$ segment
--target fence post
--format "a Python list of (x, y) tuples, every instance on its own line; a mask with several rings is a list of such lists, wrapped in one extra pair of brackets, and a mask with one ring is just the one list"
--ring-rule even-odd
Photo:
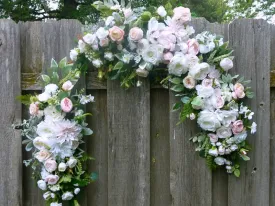
[(12, 129), (12, 124), (21, 122), (21, 104), (16, 100), (16, 96), (20, 95), (21, 91), (20, 72), (20, 43), (19, 28), (17, 24), (10, 20), (0, 20), (0, 94), (0, 109), (1, 113), (0, 118), (0, 137), (1, 141), (0, 148), (1, 157), (0, 166), (0, 205), (11, 206), (17, 206), (22, 205), (22, 168), (21, 139), (20, 132)]

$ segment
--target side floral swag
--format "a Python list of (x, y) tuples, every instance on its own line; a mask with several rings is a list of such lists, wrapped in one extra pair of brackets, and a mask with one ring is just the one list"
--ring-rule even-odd
[(96, 2), (92, 5), (101, 12), (101, 18), (98, 23), (87, 29), (86, 33), (79, 39), (77, 48), (71, 50), (70, 56), (74, 64), (67, 64), (64, 58), (59, 65), (63, 73), (67, 73), (64, 79), (59, 81), (57, 73), (53, 68), (58, 69), (56, 62), (52, 61), (51, 75), (41, 75), (46, 84), (44, 92), (37, 96), (23, 97), (30, 105), (31, 119), (22, 123), (22, 135), (28, 138), (24, 141), (29, 152), (34, 144), (33, 158), (25, 162), (32, 165), (35, 176), (38, 180), (38, 186), (45, 191), (44, 197), (52, 206), (59, 205), (61, 200), (75, 200), (75, 195), (80, 191), (79, 187), (87, 185), (95, 178), (82, 169), (82, 163), (90, 158), (77, 146), (83, 142), (82, 137), (93, 132), (86, 127), (85, 118), (86, 114), (80, 109), (82, 105), (93, 101), (93, 97), (84, 95), (80, 92), (72, 95), (71, 90), (82, 72), (86, 71), (87, 65), (91, 63), (98, 71), (98, 77), (102, 79), (119, 80), (122, 87), (127, 89), (133, 86), (138, 86), (142, 84), (141, 78), (149, 77), (152, 83), (159, 83), (173, 91), (178, 98), (178, 102), (173, 107), (173, 111), (179, 111), (180, 123), (188, 118), (197, 121), (200, 131), (196, 136), (189, 138), (195, 144), (200, 156), (206, 158), (207, 165), (212, 169), (224, 167), (229, 174), (233, 173), (236, 177), (240, 177), (240, 160), (248, 161), (250, 148), (246, 140), (248, 133), (256, 133), (256, 123), (252, 122), (253, 112), (244, 104), (244, 100), (253, 97), (253, 93), (246, 80), (238, 75), (232, 75), (227, 72), (233, 68), (233, 52), (228, 46), (228, 42), (224, 42), (222, 37), (216, 35), (206, 31), (196, 35), (193, 27), (188, 25), (191, 20), (191, 14), (188, 8), (181, 7), (173, 8), (169, 3), (156, 9), (122, 7), (121, 5), (109, 3)]

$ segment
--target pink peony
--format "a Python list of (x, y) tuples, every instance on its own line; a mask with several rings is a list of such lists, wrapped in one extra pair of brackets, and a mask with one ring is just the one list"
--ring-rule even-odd
[(199, 52), (199, 44), (196, 39), (189, 39), (187, 43), (188, 47), (188, 53), (191, 54), (197, 55)]
[(158, 37), (158, 43), (164, 47), (164, 49), (166, 49), (170, 51), (174, 51), (175, 49), (176, 40), (176, 36), (170, 31), (162, 31)]
[(113, 26), (113, 27), (109, 29), (109, 35), (112, 40), (118, 42), (122, 41), (124, 37), (125, 32), (124, 31), (124, 30), (116, 26)]
[[(234, 86), (234, 92), (237, 98), (244, 98), (245, 97), (244, 86), (240, 83), (236, 83)], [(234, 98), (234, 97), (232, 94), (233, 98)]]
[(32, 103), (31, 105), (30, 103), (29, 111), (30, 115), (36, 115), (34, 116), (38, 115), (39, 111), (39, 108), (38, 103)]
[(138, 41), (143, 38), (143, 33), (142, 29), (141, 29), (137, 27), (132, 27), (134, 28), (130, 29), (129, 34), (129, 39), (132, 41), (136, 41), (134, 42)]
[(45, 180), (48, 184), (53, 185), (57, 183), (59, 179), (59, 176), (55, 175), (48, 175), (45, 179)]
[(61, 109), (65, 112), (67, 113), (71, 111), (73, 107), (73, 105), (72, 101), (68, 98), (67, 97), (63, 99), (62, 98), (61, 105)]
[(174, 16), (172, 18), (173, 21), (176, 21), (181, 23), (182, 24), (186, 23), (190, 21), (191, 21), (191, 13), (189, 8), (179, 7), (178, 7), (173, 10), (174, 14)]
[(232, 130), (233, 134), (237, 134), (242, 132), (244, 128), (243, 121), (242, 120), (239, 120), (235, 121), (232, 125)]
[(46, 169), (48, 172), (52, 172), (56, 170), (57, 168), (57, 164), (55, 160), (53, 159), (49, 159), (45, 161), (44, 165)]

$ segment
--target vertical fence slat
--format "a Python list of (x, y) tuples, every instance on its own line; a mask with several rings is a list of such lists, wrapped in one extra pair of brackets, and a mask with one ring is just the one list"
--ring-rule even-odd
[(265, 205), (269, 205), (269, 194), (270, 166), (269, 158), (270, 144), (270, 68), (270, 28), (266, 21), (260, 20), (237, 20), (229, 25), (229, 37), (230, 43), (234, 50), (235, 61), (233, 72), (242, 75), (247, 79), (252, 79), (251, 87), (255, 93), (255, 98), (248, 102), (252, 109), (255, 113), (254, 118), (258, 125), (257, 131), (256, 135), (249, 135), (248, 140), (253, 149), (249, 154), (252, 160), (242, 164), (241, 175), (239, 179), (232, 176), (229, 179), (229, 205), (249, 205), (254, 206)]
[[(58, 61), (62, 58), (69, 55), (70, 50), (75, 46), (75, 42), (76, 36), (81, 33), (81, 25), (78, 21), (74, 20), (63, 20), (62, 21), (34, 22), (20, 23), (21, 51), (21, 57), (22, 72), (27, 73), (36, 73), (36, 76), (33, 76), (30, 82), (35, 82), (38, 76), (41, 72), (46, 70), (50, 65), (52, 57)], [(45, 205), (42, 195), (42, 191), (37, 188), (36, 184), (31, 177), (31, 168), (24, 167), (23, 171), (23, 175), (24, 179), (23, 186), (25, 188), (23, 192), (24, 205), (37, 205), (41, 206)], [(32, 154), (25, 152), (23, 153), (24, 159), (28, 159)], [(26, 106), (25, 109), (23, 118), (28, 118), (28, 112)], [(86, 194), (85, 197), (80, 199), (86, 203)]]
[[(271, 94), (270, 98), (271, 104), (270, 110), (271, 119), (270, 123), (271, 129), (271, 140), (270, 145), (271, 143), (270, 150), (270, 193), (269, 191), (270, 197), (270, 205), (275, 205), (275, 159), (275, 113), (275, 88), (271, 88)], [(271, 70), (275, 71), (275, 38), (271, 38), (271, 46), (270, 44), (271, 52)], [(274, 37), (275, 35), (275, 25), (271, 25), (271, 37)]]
[(171, 205), (170, 186), (170, 159), (169, 155), (170, 151), (169, 144), (169, 114), (170, 110), (169, 105), (169, 94), (168, 90), (162, 89), (155, 89), (151, 91), (151, 153), (151, 169), (150, 173), (151, 177), (151, 192), (150, 190), (151, 198), (151, 206), (166, 206)]
[(109, 134), (108, 141), (109, 146), (108, 155), (108, 205), (111, 206), (115, 205), (124, 206), (132, 205), (135, 206), (146, 206), (150, 204), (150, 87), (147, 81), (144, 81), (142, 86), (138, 88), (132, 88), (128, 90), (122, 89), (117, 81), (108, 81), (107, 100)]
[(88, 199), (88, 205), (94, 206), (98, 205), (103, 206), (108, 206), (108, 132), (107, 109), (107, 90), (95, 90), (87, 92), (95, 97), (95, 102), (88, 105), (87, 110), (92, 113), (92, 116), (88, 118), (88, 122), (89, 126), (95, 133), (90, 137), (89, 136), (86, 143), (88, 154), (95, 158), (95, 161), (91, 161), (88, 168), (90, 172), (95, 172), (98, 174), (98, 178), (95, 183), (90, 184), (87, 189)]
[(15, 100), (16, 96), (20, 95), (21, 90), (20, 71), (20, 45), (19, 26), (12, 21), (8, 20), (0, 20), (0, 87), (0, 109), (1, 113), (0, 118), (0, 137), (1, 141), (0, 148), (1, 157), (0, 166), (0, 205), (13, 206), (18, 205), (22, 205), (22, 181), (21, 170), (22, 166), (21, 144), (20, 132), (13, 130), (11, 124), (21, 123), (21, 105)]

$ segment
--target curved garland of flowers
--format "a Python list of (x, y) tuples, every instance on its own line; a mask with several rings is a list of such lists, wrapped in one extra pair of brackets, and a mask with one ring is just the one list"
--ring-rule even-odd
[[(32, 96), (26, 95), (21, 97), (22, 102), (30, 106), (31, 117), (20, 125), (27, 151), (33, 150), (33, 158), (24, 162), (27, 166), (32, 165), (39, 189), (45, 191), (43, 196), (50, 206), (60, 206), (62, 200), (69, 200), (75, 205), (79, 205), (75, 197), (79, 192), (81, 187), (85, 186), (97, 178), (95, 174), (90, 174), (82, 168), (85, 161), (91, 159), (79, 146), (83, 142), (83, 136), (92, 134), (85, 121), (85, 117), (90, 113), (84, 113), (82, 106), (94, 100), (92, 96), (83, 94), (83, 89), (73, 95), (72, 90), (82, 72), (86, 71), (87, 65), (91, 62), (98, 70), (98, 78), (119, 79), (122, 87), (141, 86), (140, 78), (149, 77), (154, 83), (161, 83), (164, 87), (174, 91), (180, 100), (172, 108), (180, 111), (180, 123), (187, 119), (197, 120), (201, 132), (189, 139), (197, 145), (196, 149), (202, 157), (206, 158), (208, 166), (212, 169), (224, 166), (228, 172), (240, 177), (239, 160), (249, 161), (247, 154), (250, 148), (246, 140), (248, 133), (256, 133), (256, 123), (251, 121), (254, 113), (242, 102), (247, 98), (252, 98), (253, 94), (247, 86), (248, 82), (238, 75), (232, 76), (228, 72), (233, 66), (232, 50), (228, 48), (228, 43), (224, 43), (222, 38), (208, 32), (201, 33), (190, 39), (195, 32), (192, 26), (187, 25), (191, 20), (190, 9), (182, 7), (172, 8), (170, 4), (154, 9), (137, 8), (133, 9), (129, 7), (123, 8), (118, 4), (107, 5), (97, 1), (93, 6), (101, 12), (101, 20), (78, 41), (78, 47), (70, 51), (70, 56), (73, 64), (68, 63), (65, 57), (58, 65), (53, 59), (48, 74), (41, 75), (45, 88), (42, 94)], [(64, 79), (59, 78), (58, 69), (62, 72)]]

